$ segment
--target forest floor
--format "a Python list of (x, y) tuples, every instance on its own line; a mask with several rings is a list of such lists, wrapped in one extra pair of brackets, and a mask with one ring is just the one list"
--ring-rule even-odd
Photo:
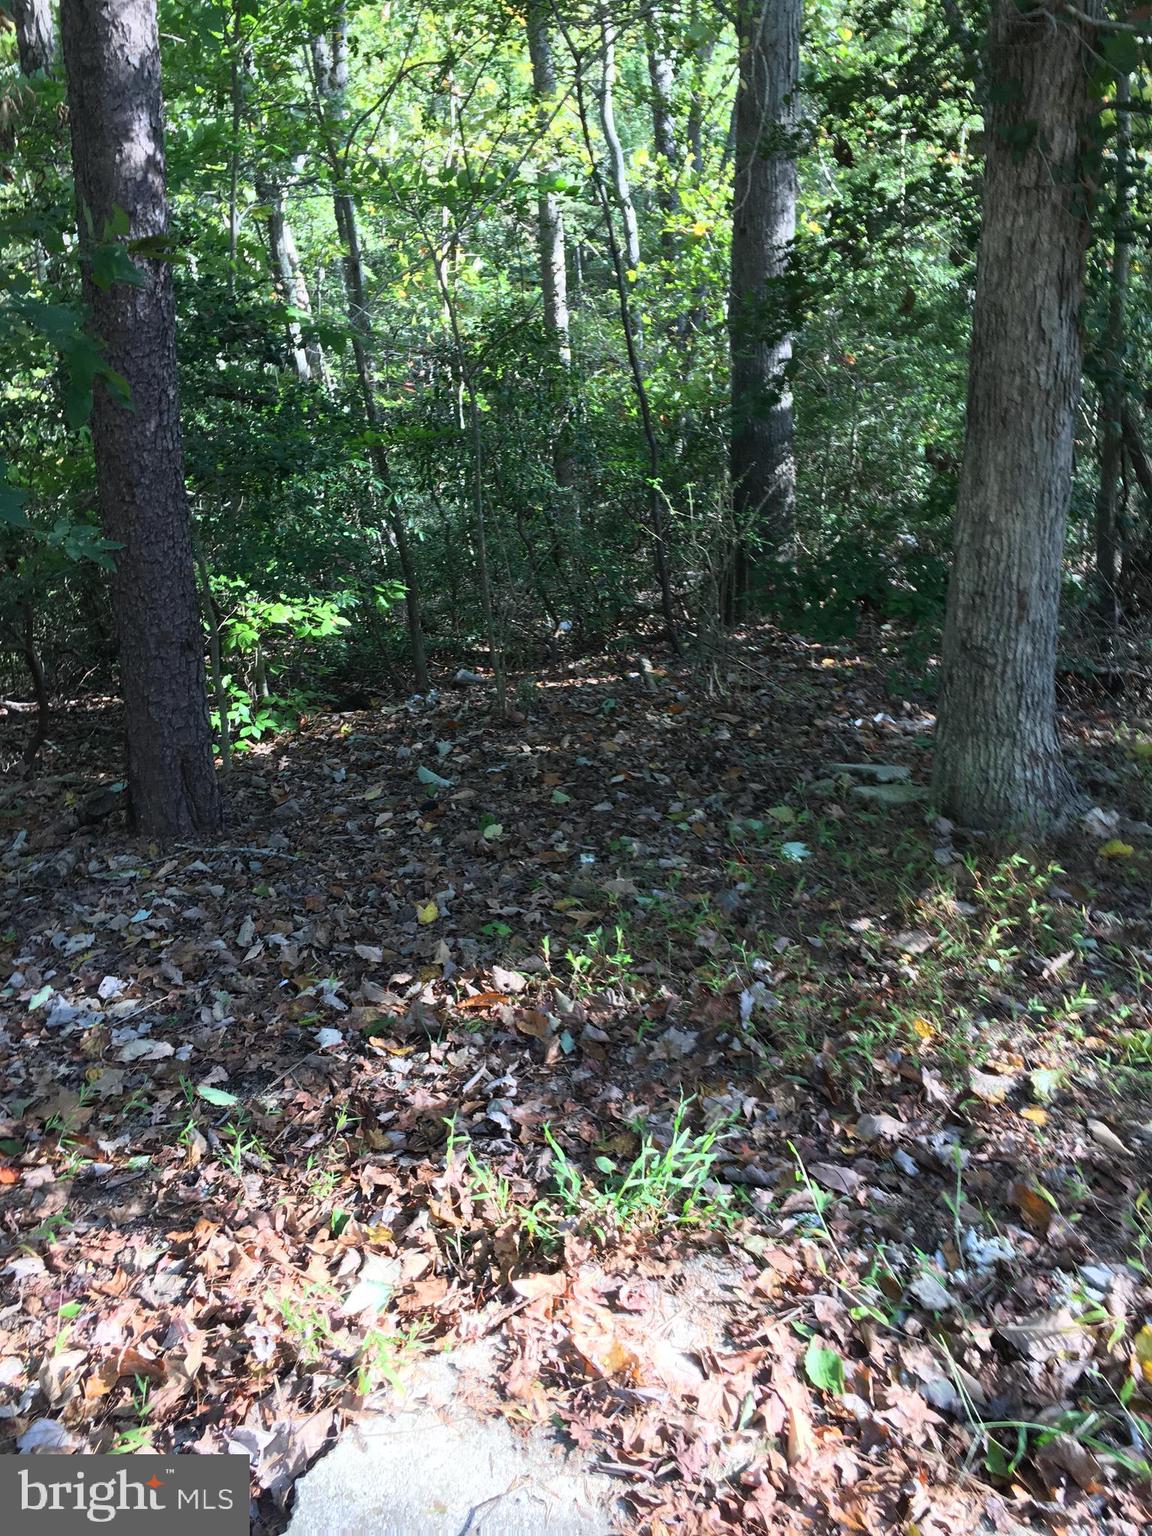
[[(0, 793), (4, 909), (0, 979), (0, 1425), (10, 1449), (249, 1450), (259, 1529), (282, 1530), (295, 1480), (347, 1422), (388, 1403), (420, 1360), (485, 1342), (500, 1365), (479, 1406), (518, 1427), (555, 1426), (619, 1489), (638, 1532), (1136, 1532), (1146, 1524), (1152, 1416), (1152, 839), (1098, 815), (1052, 850), (996, 846), (933, 819), (924, 806), (931, 719), (889, 690), (885, 644), (818, 646), (762, 632), (731, 651), (717, 692), (685, 663), (623, 675), (600, 658), (556, 668), (517, 690), (518, 718), (500, 722), (483, 685), (354, 714), (316, 716), (236, 763), (224, 841), (157, 851), (74, 814), (115, 753), (112, 716), (80, 712), (58, 722), (41, 781)], [(1070, 757), (1097, 805), (1140, 819), (1152, 784), (1147, 700), (1098, 698), (1081, 686), (1064, 700)]]

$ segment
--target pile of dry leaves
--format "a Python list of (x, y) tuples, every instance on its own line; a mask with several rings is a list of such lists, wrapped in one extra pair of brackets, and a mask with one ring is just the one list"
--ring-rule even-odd
[[(384, 1403), (423, 1353), (486, 1336), (503, 1359), (497, 1410), (525, 1428), (558, 1422), (594, 1465), (617, 1479), (641, 1532), (1137, 1531), (1145, 1520), (1152, 1411), (1152, 1211), (1149, 1207), (1152, 935), (1146, 846), (1108, 819), (1050, 856), (983, 846), (924, 812), (928, 720), (880, 688), (884, 657), (763, 638), (732, 659), (734, 687), (712, 698), (689, 669), (623, 676), (581, 664), (543, 678), (524, 719), (499, 721), (480, 686), (353, 716), (321, 716), (240, 762), (230, 783), (228, 842), (159, 851), (68, 813), (96, 780), (84, 717), (56, 747), (67, 767), (0, 806), (6, 915), (2, 985), (0, 1424), (19, 1450), (248, 1450), (259, 1524), (281, 1529), (295, 1479), (347, 1420)], [(1084, 776), (1098, 770), (1122, 800), (1131, 757), (1082, 700), (1072, 726)]]

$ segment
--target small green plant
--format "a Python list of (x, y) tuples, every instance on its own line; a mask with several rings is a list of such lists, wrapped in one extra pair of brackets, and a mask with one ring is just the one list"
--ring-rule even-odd
[[(75, 1133), (79, 1126), (74, 1109), (60, 1113), (55, 1113), (47, 1118), (44, 1125), (45, 1135), (56, 1136), (57, 1148), (63, 1160), (63, 1177), (74, 1177), (90, 1164), (91, 1159), (81, 1152)], [(81, 1109), (91, 1103), (95, 1096), (95, 1092), (91, 1084), (85, 1083), (80, 1086), (75, 1109)]]
[(402, 1366), (420, 1354), (427, 1345), (429, 1330), (426, 1324), (416, 1322), (398, 1332), (387, 1333), (374, 1327), (367, 1332), (356, 1357), (356, 1389), (359, 1396), (367, 1397), (385, 1381), (395, 1389), (400, 1385)]
[(246, 1168), (252, 1166), (261, 1166), (267, 1162), (267, 1152), (259, 1138), (248, 1132), (240, 1120), (230, 1120), (219, 1131), (220, 1161), (238, 1178), (242, 1176)]
[(292, 1342), (298, 1358), (304, 1363), (313, 1364), (319, 1361), (334, 1337), (331, 1321), (326, 1311), (314, 1300), (285, 1296), (280, 1299), (278, 1306), (285, 1334)]
[[(230, 658), (233, 669), (214, 678), (216, 701), (211, 724), (219, 734), (221, 696), (234, 751), (248, 750), (265, 736), (293, 728), (309, 696), (291, 688), (277, 695), (271, 686), (287, 652), (301, 652), (339, 637), (352, 623), (344, 611), (357, 606), (357, 595), (349, 590), (320, 596), (294, 597), (283, 594), (267, 599), (249, 588), (244, 581), (216, 574), (211, 577), (211, 605), (215, 611), (221, 655)], [(394, 583), (376, 589), (377, 600), (392, 601), (398, 593)]]
[(676, 1109), (667, 1146), (660, 1146), (646, 1133), (632, 1162), (621, 1166), (607, 1156), (596, 1157), (595, 1166), (605, 1182), (595, 1182), (573, 1164), (547, 1125), (543, 1130), (552, 1155), (552, 1176), (556, 1185), (556, 1196), (537, 1207), (537, 1219), (549, 1208), (556, 1222), (565, 1221), (592, 1232), (604, 1243), (611, 1233), (627, 1230), (650, 1230), (667, 1225), (730, 1225), (738, 1213), (730, 1191), (710, 1183), (726, 1124), (721, 1122), (694, 1133), (686, 1121), (690, 1101), (681, 1101)]
[(1101, 1464), (1115, 1466), (1143, 1482), (1152, 1477), (1148, 1443), (1143, 1429), (1138, 1430), (1145, 1454), (1118, 1447), (1108, 1434), (1129, 1436), (1129, 1426), (1139, 1423), (1126, 1409), (1136, 1383), (1128, 1381), (1116, 1396), (1119, 1411), (1095, 1409), (1078, 1409), (1066, 1411), (1053, 1421), (1040, 1424), (1022, 1420), (979, 1421), (977, 1444), (982, 1444), (984, 1469), (993, 1477), (1005, 1479), (1014, 1476), (1027, 1458), (1041, 1451), (1059, 1436), (1065, 1436), (1086, 1447)]
[(633, 956), (625, 947), (623, 928), (616, 924), (611, 938), (601, 926), (590, 930), (583, 936), (583, 944), (566, 949), (565, 956), (570, 968), (573, 991), (578, 995), (592, 991), (603, 985), (624, 986), (632, 979)]
[(62, 1141), (59, 1148), (64, 1154), (61, 1165), (61, 1177), (65, 1179), (72, 1179), (76, 1177), (92, 1164), (92, 1159), (85, 1155), (77, 1145), (70, 1145), (66, 1148)]
[(577, 1169), (547, 1125), (543, 1131), (551, 1153), (553, 1191), (532, 1202), (518, 1198), (514, 1183), (476, 1156), (466, 1138), (456, 1136), (453, 1120), (448, 1120), (448, 1161), (464, 1153), (465, 1186), (471, 1199), (486, 1203), (499, 1224), (514, 1224), (526, 1243), (552, 1252), (565, 1231), (577, 1230), (592, 1233), (604, 1244), (614, 1232), (654, 1230), (666, 1226), (732, 1226), (742, 1209), (738, 1193), (710, 1183), (726, 1121), (696, 1133), (685, 1123), (690, 1100), (680, 1102), (674, 1115), (670, 1139), (662, 1146), (645, 1133), (634, 1159), (621, 1166), (605, 1155), (593, 1160), (601, 1181)]
[(70, 1323), (82, 1312), (82, 1303), (78, 1301), (62, 1304), (57, 1310), (57, 1330), (53, 1344), (53, 1354), (58, 1354), (65, 1348), (71, 1332)]
[(462, 1184), (474, 1201), (489, 1204), (495, 1218), (502, 1224), (514, 1218), (521, 1221), (527, 1208), (516, 1199), (511, 1180), (497, 1172), (491, 1163), (478, 1157), (468, 1138), (457, 1134), (454, 1116), (444, 1121), (448, 1128), (446, 1147), (446, 1160), (449, 1164), (462, 1154), (465, 1172)]
[(952, 1157), (955, 1173), (955, 1185), (953, 1193), (945, 1193), (941, 1196), (952, 1216), (953, 1224), (953, 1240), (958, 1253), (964, 1252), (962, 1221), (961, 1215), (964, 1203), (963, 1184), (963, 1174), (966, 1158), (962, 1148), (957, 1144), (952, 1147)]
[(490, 1204), (498, 1221), (505, 1222), (515, 1213), (516, 1205), (511, 1184), (508, 1178), (497, 1173), (490, 1163), (479, 1160), (473, 1149), (469, 1146), (466, 1159), (470, 1191), (474, 1199)]
[(49, 1215), (33, 1229), (28, 1234), (27, 1242), (22, 1247), (38, 1242), (54, 1242), (63, 1230), (74, 1225), (73, 1220), (67, 1208)]
[[(269, 695), (258, 701), (252, 700), (247, 691), (230, 676), (225, 676), (224, 684), (228, 692), (228, 715), (234, 750), (241, 752), (248, 750), (267, 735), (284, 733), (294, 728), (306, 701), (302, 695), (294, 694), (284, 697)], [(211, 725), (218, 736), (220, 728), (219, 708), (211, 710)]]
[(1043, 952), (1049, 952), (1062, 941), (1054, 919), (1054, 910), (1049, 891), (1053, 880), (1063, 875), (1062, 867), (1052, 862), (1041, 869), (1021, 854), (1013, 854), (1003, 861), (989, 874), (984, 874), (973, 855), (966, 862), (972, 881), (974, 900), (983, 908), (987, 923), (979, 945), (985, 965), (996, 974), (1004, 973), (1020, 955), (1020, 945), (1012, 940), (1023, 938)]
[(146, 1377), (135, 1375), (132, 1396), (133, 1409), (137, 1422), (119, 1433), (110, 1448), (110, 1454), (119, 1455), (151, 1454), (153, 1450), (152, 1441), (153, 1432), (148, 1423), (153, 1409), (150, 1399), (150, 1386)]
[(820, 1235), (832, 1243), (832, 1235), (825, 1219), (825, 1213), (834, 1198), (832, 1192), (822, 1188), (813, 1181), (799, 1153), (790, 1141), (789, 1146), (796, 1163), (795, 1177), (798, 1183), (803, 1185), (812, 1203), (815, 1219), (815, 1226)]
[(360, 1117), (352, 1113), (346, 1105), (338, 1105), (334, 1112), (333, 1132), (336, 1137), (343, 1136), (347, 1131), (360, 1123)]
[(308, 1181), (307, 1187), (309, 1195), (319, 1203), (326, 1204), (330, 1199), (339, 1185), (341, 1176), (337, 1170), (323, 1166), (318, 1162), (314, 1154), (310, 1154), (304, 1166)]

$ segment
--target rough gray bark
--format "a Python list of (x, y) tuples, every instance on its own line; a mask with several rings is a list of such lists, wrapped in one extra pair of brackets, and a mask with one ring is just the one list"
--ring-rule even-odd
[(345, 286), (353, 351), (365, 418), (371, 434), (369, 454), (386, 503), (388, 527), (405, 587), (405, 607), (414, 681), (419, 692), (427, 690), (428, 676), (417, 574), (404, 520), (398, 507), (387, 453), (381, 436), (382, 424), (373, 354), (374, 332), (366, 297), (365, 276), (356, 205), (347, 185), (346, 168), (336, 132), (343, 117), (348, 80), (348, 50), (346, 12), (341, 4), (331, 37), (315, 37), (312, 46), (313, 69), (331, 178), (335, 221), (343, 252)]
[(1117, 80), (1116, 184), (1114, 241), (1110, 277), (1109, 308), (1102, 356), (1103, 376), (1100, 393), (1100, 479), (1095, 511), (1095, 600), (1101, 622), (1110, 634), (1117, 630), (1120, 615), (1119, 594), (1122, 555), (1119, 488), (1123, 453), (1122, 414), (1125, 390), (1124, 361), (1127, 301), (1132, 258), (1132, 234), (1128, 224), (1130, 196), (1130, 114), (1127, 108), (1130, 98), (1130, 78), (1125, 74)]
[(785, 548), (792, 531), (795, 499), (793, 403), (785, 372), (793, 354), (789, 315), (783, 287), (796, 226), (797, 183), (795, 141), (799, 118), (798, 85), (801, 0), (739, 0), (737, 11), (739, 70), (733, 122), (735, 165), (729, 311), (731, 358), (731, 467), (736, 525), (747, 541), (736, 551), (733, 576), (736, 607), (741, 606), (749, 565), (755, 562), (757, 546), (768, 554)]
[[(311, 317), (311, 303), (292, 229), (285, 210), (283, 188), (276, 182), (262, 178), (255, 183), (256, 196), (267, 211), (266, 221), (277, 289), (284, 303), (305, 317)], [(297, 377), (303, 382), (324, 378), (324, 363), (322, 348), (314, 337), (306, 336), (298, 320), (289, 319), (288, 335)]]
[[(545, 190), (540, 192), (537, 201), (537, 234), (540, 263), (541, 286), (546, 324), (556, 340), (558, 359), (565, 368), (571, 363), (564, 222), (560, 202), (555, 193)], [(537, 128), (542, 135), (548, 131), (557, 93), (557, 82), (547, 19), (550, 13), (550, 0), (530, 0), (527, 16), (527, 34), (537, 112)]]
[[(61, 0), (61, 31), (68, 86), (73, 161), (84, 264), (84, 292), (106, 362), (127, 384), (127, 401), (101, 377), (94, 385), (92, 421), (99, 498), (105, 535), (118, 544), (112, 588), (118, 625), (121, 679), (126, 721), (128, 798), (133, 825), (143, 834), (161, 838), (217, 831), (222, 808), (212, 754), (178, 405), (173, 292), (170, 263), (140, 254), (138, 241), (162, 248), (168, 239), (160, 66), (155, 0)], [(92, 280), (91, 243), (107, 241), (115, 217), (128, 217), (125, 242), (137, 280), (97, 284)]]
[(1059, 820), (1073, 801), (1073, 786), (1062, 762), (1055, 717), (1055, 676), (1060, 584), (1081, 381), (1080, 315), (1087, 228), (1079, 139), (1090, 109), (1088, 84), (1092, 58), (1079, 23), (1041, 7), (1022, 12), (1013, 0), (994, 0), (989, 29), (983, 219), (970, 356), (966, 441), (958, 495), (954, 557), (946, 620), (934, 788), (941, 810), (963, 824), (993, 829), (1040, 830)]
[(16, 31), (21, 72), (26, 75), (51, 72), (55, 63), (56, 41), (51, 0), (11, 0), (10, 7)]

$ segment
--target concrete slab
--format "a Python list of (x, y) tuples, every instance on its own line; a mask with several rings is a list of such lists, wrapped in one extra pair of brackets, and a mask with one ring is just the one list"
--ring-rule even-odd
[(522, 1438), (502, 1419), (482, 1419), (463, 1411), (447, 1423), (442, 1411), (424, 1408), (365, 1420), (344, 1433), (334, 1448), (296, 1484), (296, 1501), (288, 1536), (543, 1536), (611, 1536), (623, 1528), (615, 1506), (617, 1489), (610, 1479), (589, 1473), (545, 1437)]
[[(629, 1528), (616, 1479), (589, 1471), (588, 1464), (542, 1430), (526, 1439), (499, 1416), (500, 1346), (491, 1336), (415, 1362), (406, 1370), (397, 1398), (382, 1400), (382, 1411), (346, 1431), (335, 1447), (296, 1483), (296, 1501), (288, 1536), (542, 1536), (611, 1536)], [(649, 1304), (615, 1319), (625, 1344), (635, 1331), (638, 1352), (649, 1364), (653, 1383), (675, 1394), (696, 1389), (704, 1377), (696, 1358), (701, 1351), (727, 1348), (728, 1288), (739, 1281), (741, 1272), (731, 1261), (707, 1254), (688, 1258), (671, 1276), (646, 1280), (640, 1287)]]

